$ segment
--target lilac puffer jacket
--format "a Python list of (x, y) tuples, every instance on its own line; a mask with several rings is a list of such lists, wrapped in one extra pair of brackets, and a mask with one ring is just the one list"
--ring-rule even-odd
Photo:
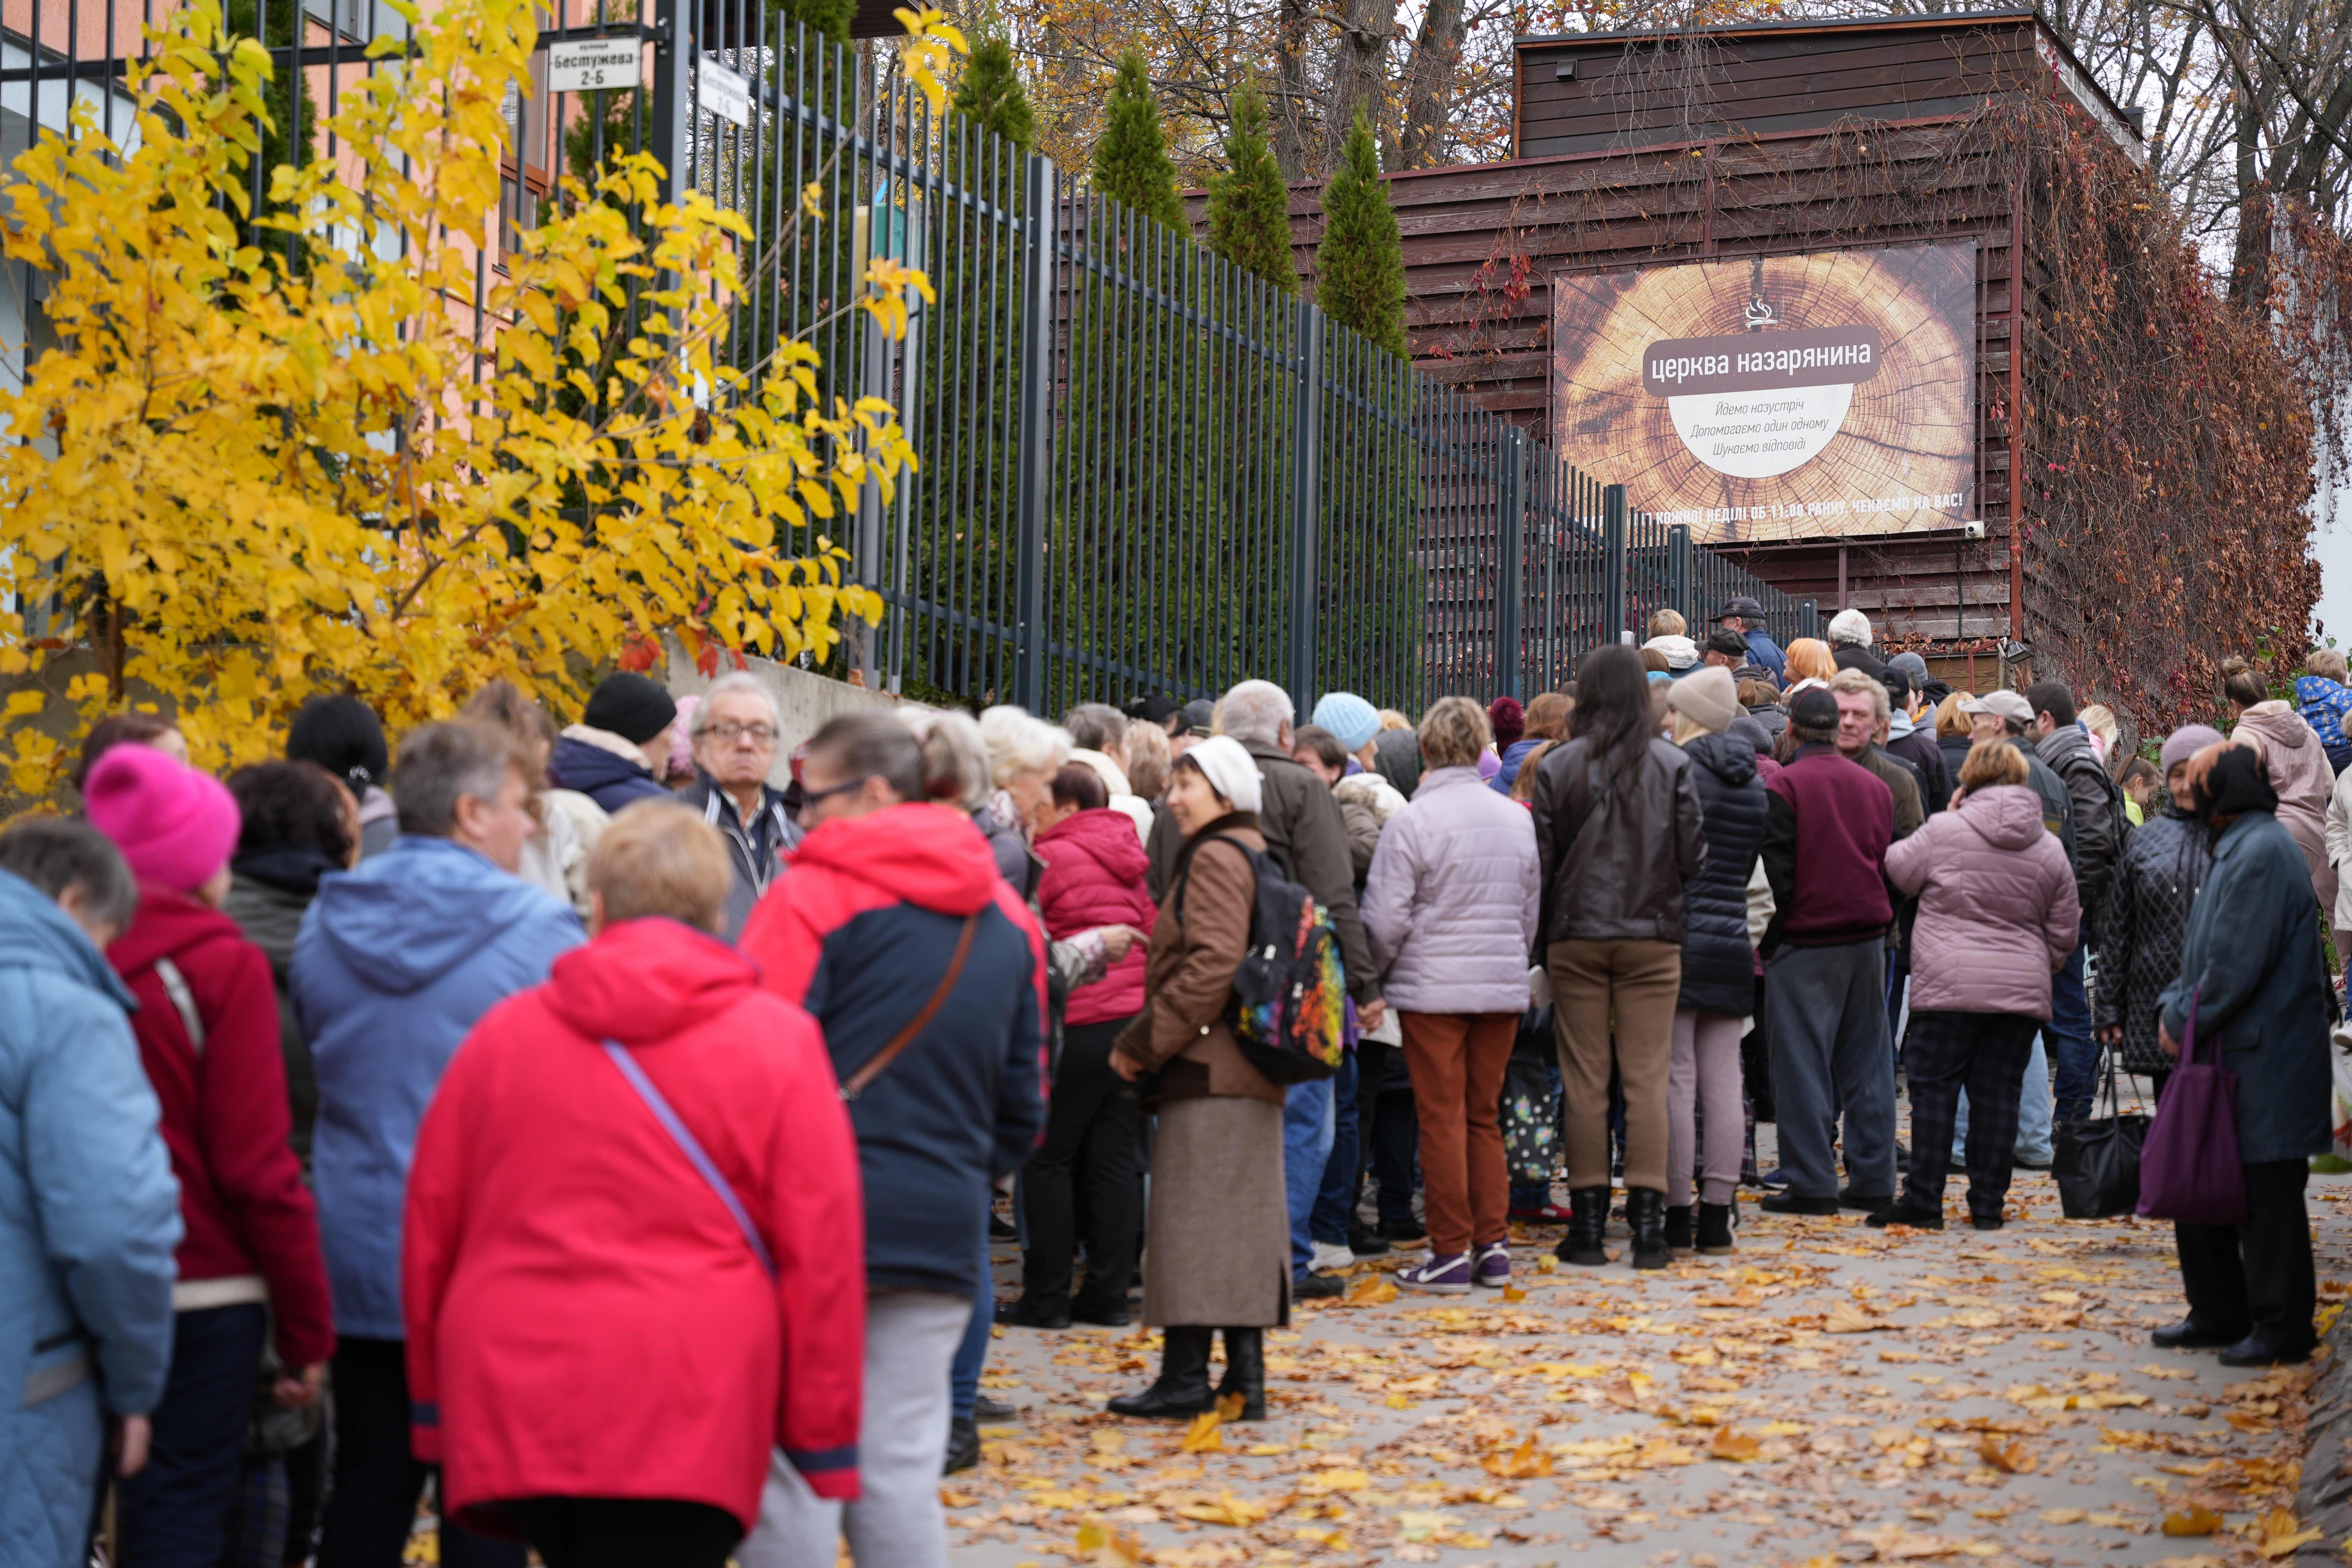
[(1360, 903), (1382, 995), (1391, 1007), (1417, 1013), (1524, 1013), (1529, 1003), (1528, 974), (1538, 913), (1540, 882), (1533, 819), (1526, 807), (1486, 788), (1473, 767), (1448, 767), (1424, 773), (1408, 805), (1390, 817), (1373, 856)]
[(1885, 852), (1885, 872), (1895, 888), (1921, 900), (1913, 937), (1910, 1005), (1914, 1011), (1958, 1011), (2051, 1016), (2052, 975), (2077, 942), (2079, 909), (2073, 874), (2060, 840), (2044, 828), (2040, 797), (2027, 785), (1996, 785), (1969, 793), (1957, 810), (1940, 813)]

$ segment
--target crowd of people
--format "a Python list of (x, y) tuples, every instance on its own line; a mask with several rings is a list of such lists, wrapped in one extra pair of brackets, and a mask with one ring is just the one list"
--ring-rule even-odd
[[(980, 1423), (1015, 1416), (979, 1388), (994, 1333), (1139, 1321), (1164, 1331), (1157, 1375), (1108, 1407), (1134, 1418), (1265, 1415), (1265, 1331), (1387, 1253), (1402, 1289), (1457, 1296), (1511, 1283), (1513, 1226), (1555, 1229), (1563, 1263), (1648, 1268), (1737, 1247), (1741, 1185), (1764, 1187), (1761, 1211), (1941, 1230), (1948, 1170), (1964, 1168), (1969, 1224), (2000, 1229), (2013, 1166), (2047, 1166), (2054, 1125), (2085, 1119), (2117, 1070), (2161, 1084), (2189, 1048), (2235, 1070), (2248, 1222), (2179, 1227), (2187, 1315), (2156, 1341), (2266, 1365), (2315, 1348), (2306, 1161), (2329, 1150), (2327, 1033), (2338, 1012), (2320, 917), (2352, 929), (2352, 807), (2342, 658), (2318, 651), (2289, 703), (2241, 662), (2224, 671), (2231, 732), (2190, 724), (2136, 756), (2112, 714), (2053, 681), (1981, 693), (1948, 689), (1915, 652), (1882, 659), (1859, 612), (1782, 649), (1738, 599), (1699, 638), (1663, 611), (1643, 643), (1591, 650), (1569, 691), (1435, 701), (1417, 720), (1334, 691), (1302, 716), (1272, 682), (1040, 715), (880, 707), (836, 716), (795, 748), (766, 686), (737, 674), (685, 700), (634, 673), (606, 678), (570, 727), (504, 680), (391, 744), (363, 702), (323, 694), (292, 715), (284, 757), (212, 778), (165, 718), (120, 713), (85, 737), (72, 815), (20, 818), (0, 847), (0, 1364), (26, 1391), (0, 1425), (15, 1465), (0, 1522), (11, 1562), (79, 1566), (101, 1522), (124, 1564), (399, 1564), (430, 1488), (449, 1568), (664, 1563), (802, 1568), (934, 1568), (947, 1552), (938, 1477), (978, 1460)], [(1235, 999), (1277, 894), (1297, 885), (1329, 927), (1347, 991), (1336, 1069), (1278, 1070)], [(1021, 1294), (996, 1301), (991, 1248), (1018, 1244)], [(1777, 1169), (1758, 1169), (1756, 1123), (1777, 1128)]]

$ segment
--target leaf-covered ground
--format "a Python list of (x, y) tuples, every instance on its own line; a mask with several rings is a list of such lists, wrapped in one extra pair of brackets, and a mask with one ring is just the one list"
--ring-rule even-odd
[[(1743, 1190), (1738, 1254), (1638, 1275), (1625, 1265), (1622, 1230), (1606, 1269), (1552, 1264), (1553, 1231), (1515, 1234), (1516, 1289), (1463, 1298), (1398, 1294), (1382, 1264), (1360, 1266), (1349, 1301), (1304, 1304), (1269, 1340), (1269, 1419), (1195, 1430), (1107, 1415), (1103, 1400), (1150, 1380), (1158, 1337), (1143, 1331), (1000, 1329), (986, 1383), (1022, 1408), (1019, 1423), (987, 1428), (984, 1464), (946, 1481), (957, 1568), (1407, 1563), (1542, 1564), (1580, 1562), (1727, 1568), (1910, 1561), (2047, 1565), (2168, 1563), (2194, 1568), (2279, 1562), (2311, 1542), (2291, 1510), (2301, 1458), (2303, 1393), (2315, 1369), (2228, 1373), (2210, 1354), (2158, 1352), (2146, 1335), (2182, 1313), (2169, 1225), (2063, 1221), (2051, 1181), (2019, 1171), (2005, 1231), (1874, 1232), (1860, 1218), (1774, 1219)], [(2352, 1182), (2315, 1177), (2310, 1193), (2326, 1321), (2352, 1289)], [(1011, 1250), (999, 1249), (1001, 1289), (1017, 1289)]]

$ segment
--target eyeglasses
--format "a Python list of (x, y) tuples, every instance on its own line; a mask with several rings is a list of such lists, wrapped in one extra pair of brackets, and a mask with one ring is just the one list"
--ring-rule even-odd
[(748, 739), (754, 746), (770, 747), (776, 743), (780, 732), (775, 727), (765, 723), (746, 724), (733, 721), (723, 721), (710, 725), (702, 733), (728, 743)]
[(809, 807), (826, 799), (857, 790), (875, 774), (861, 775), (838, 784), (817, 790), (803, 789), (800, 809), (804, 812)]

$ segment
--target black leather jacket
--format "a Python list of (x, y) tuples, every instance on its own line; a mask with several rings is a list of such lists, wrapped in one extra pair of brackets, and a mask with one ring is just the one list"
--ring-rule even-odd
[(1575, 739), (1548, 752), (1539, 767), (1532, 805), (1543, 879), (1539, 940), (1544, 943), (1569, 940), (1683, 942), (1685, 932), (1685, 884), (1697, 876), (1707, 854), (1702, 801), (1688, 756), (1662, 739), (1651, 739), (1630, 779), (1594, 762), (1589, 742)]

